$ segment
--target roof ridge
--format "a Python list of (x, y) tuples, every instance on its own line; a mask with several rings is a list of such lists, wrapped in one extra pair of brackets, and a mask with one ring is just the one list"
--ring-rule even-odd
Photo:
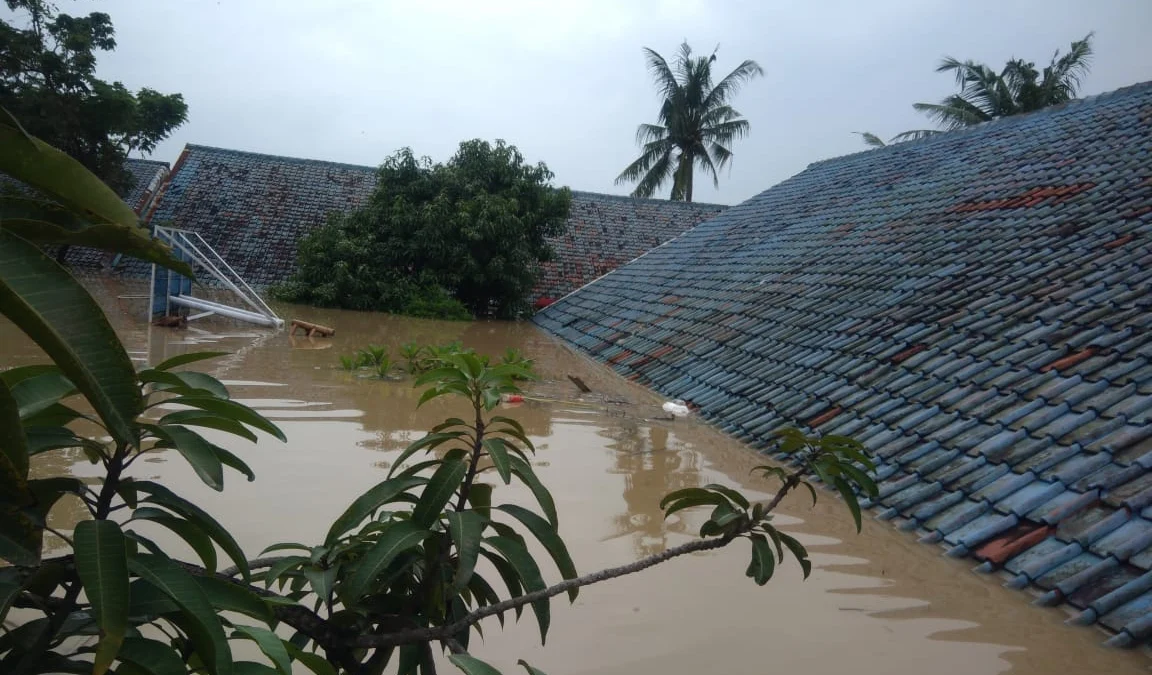
[(348, 168), (375, 172), (378, 167), (318, 159), (295, 157), (284, 155), (226, 148), (201, 144), (185, 143), (185, 150), (205, 150), (220, 153), (278, 160), (290, 163), (305, 164), (315, 164), (344, 167)]
[(675, 200), (669, 200), (653, 198), (647, 198), (633, 197), (629, 195), (619, 195), (607, 193), (602, 193), (583, 190), (569, 189), (573, 195), (586, 195), (615, 200), (630, 202), (659, 204), (672, 207), (683, 208), (712, 207), (724, 209), (730, 208), (730, 204), (724, 204), (704, 202), (691, 202)]
[(850, 157), (856, 157), (872, 151), (887, 151), (891, 148), (908, 147), (910, 143), (920, 148), (947, 139), (951, 139), (961, 135), (984, 132), (990, 128), (997, 128), (1007, 125), (1022, 123), (1026, 120), (1033, 120), (1044, 115), (1049, 115), (1085, 105), (1094, 104), (1122, 95), (1127, 95), (1137, 90), (1152, 89), (1152, 80), (1150, 80), (1049, 106), (1030, 112), (996, 118), (963, 128), (947, 131), (922, 139), (897, 143), (889, 143), (882, 147), (869, 148), (812, 162), (805, 168), (810, 168)]

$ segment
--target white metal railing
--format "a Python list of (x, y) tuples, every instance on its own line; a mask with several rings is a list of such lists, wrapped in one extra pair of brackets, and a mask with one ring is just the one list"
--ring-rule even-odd
[[(192, 319), (215, 314), (263, 325), (280, 328), (284, 323), (259, 295), (197, 232), (164, 226), (155, 226), (155, 236), (172, 247), (185, 260), (202, 268), (223, 286), (237, 295), (251, 310), (233, 307), (216, 302), (193, 297), (181, 292), (172, 293), (173, 280), (179, 278), (170, 273), (165, 291), (168, 303), (199, 310), (203, 313), (188, 317)], [(157, 270), (154, 264), (153, 279), (154, 294)]]

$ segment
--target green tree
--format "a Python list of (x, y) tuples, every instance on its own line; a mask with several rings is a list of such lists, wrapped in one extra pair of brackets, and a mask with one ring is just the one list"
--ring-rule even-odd
[[(940, 128), (906, 131), (892, 138), (889, 143), (919, 139), (1004, 117), (1032, 112), (1075, 99), (1084, 78), (1090, 70), (1093, 32), (1071, 43), (1069, 51), (1062, 55), (1057, 49), (1048, 65), (1039, 70), (1034, 62), (1011, 58), (999, 72), (985, 64), (969, 60), (963, 61), (946, 56), (937, 67), (937, 72), (953, 74), (960, 91), (947, 97), (940, 103), (914, 103), (913, 108), (935, 121)], [(877, 135), (862, 131), (863, 141), (872, 146), (886, 145)]]
[(16, 116), (31, 134), (68, 153), (119, 192), (127, 188), (131, 180), (123, 165), (130, 152), (148, 154), (168, 135), (187, 120), (187, 106), (180, 94), (163, 94), (145, 87), (134, 94), (119, 82), (107, 82), (96, 77), (97, 52), (115, 49), (114, 29), (108, 14), (95, 12), (81, 18), (59, 13), (46, 0), (5, 0), (17, 18), (14, 22), (0, 21), (0, 105)]
[(473, 140), (461, 143), (455, 155), (444, 165), (416, 157), (410, 149), (400, 150), (381, 164), (376, 191), (361, 210), (331, 216), (326, 224), (300, 241), (295, 274), (275, 292), (282, 299), (310, 304), (448, 318), (490, 314), (510, 318), (525, 309), (542, 263), (553, 256), (546, 238), (563, 232), (571, 198), (568, 189), (551, 187), (553, 175), (543, 163), (528, 165), (514, 145)]
[(684, 42), (672, 66), (656, 51), (644, 47), (648, 67), (662, 100), (657, 124), (640, 124), (635, 139), (642, 148), (641, 156), (622, 171), (615, 184), (639, 182), (631, 194), (636, 197), (650, 198), (671, 178), (671, 199), (691, 202), (693, 198), (694, 170), (699, 166), (712, 177), (718, 187), (719, 173), (732, 159), (732, 142), (749, 134), (750, 124), (731, 105), (731, 101), (742, 85), (764, 72), (755, 61), (746, 60), (713, 86), (712, 65), (716, 60), (716, 51), (707, 57), (693, 57), (691, 47)]

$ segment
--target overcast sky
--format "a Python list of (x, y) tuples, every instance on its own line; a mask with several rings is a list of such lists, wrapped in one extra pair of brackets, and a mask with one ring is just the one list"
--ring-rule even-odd
[(714, 72), (719, 78), (746, 57), (758, 61), (766, 73), (739, 93), (734, 105), (751, 122), (751, 136), (734, 144), (735, 160), (717, 190), (698, 173), (696, 201), (737, 203), (804, 169), (811, 162), (864, 149), (855, 131), (870, 130), (884, 137), (926, 124), (909, 106), (916, 101), (936, 101), (954, 90), (950, 76), (933, 72), (942, 55), (981, 60), (998, 67), (1012, 55), (1046, 63), (1055, 49), (1096, 30), (1094, 66), (1082, 93), (1093, 94), (1152, 79), (1152, 0), (839, 0), (695, 0), (598, 2), (467, 0), (456, 2), (299, 0), (255, 1), (60, 0), (60, 10), (75, 14), (96, 10), (112, 15), (118, 49), (101, 57), (100, 75), (127, 85), (182, 93), (189, 105), (189, 120), (152, 156), (173, 162), (186, 142), (278, 154), (374, 165), (402, 145), (443, 161), (463, 138), (507, 139), (533, 161), (545, 160), (559, 183), (581, 190), (626, 194), (631, 188), (613, 185), (616, 174), (636, 156), (636, 124), (655, 121), (658, 104), (640, 49), (645, 45), (671, 57), (683, 39), (705, 54), (720, 45)]

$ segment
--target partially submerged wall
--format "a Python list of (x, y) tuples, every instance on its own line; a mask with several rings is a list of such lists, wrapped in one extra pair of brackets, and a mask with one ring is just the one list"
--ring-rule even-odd
[(879, 459), (881, 517), (947, 546), (951, 555), (975, 557), (984, 571), (1004, 570), (1018, 586), (1033, 584), (1044, 592), (1043, 601), (1083, 610), (1080, 620), (1116, 631), (1113, 643), (1142, 642), (1152, 634), (1152, 86), (1144, 84), (1026, 116), (821, 162), (538, 313), (536, 322), (629, 378), (691, 403), (711, 422), (758, 448), (769, 449), (773, 431), (794, 424), (822, 434), (846, 434), (861, 440)]

